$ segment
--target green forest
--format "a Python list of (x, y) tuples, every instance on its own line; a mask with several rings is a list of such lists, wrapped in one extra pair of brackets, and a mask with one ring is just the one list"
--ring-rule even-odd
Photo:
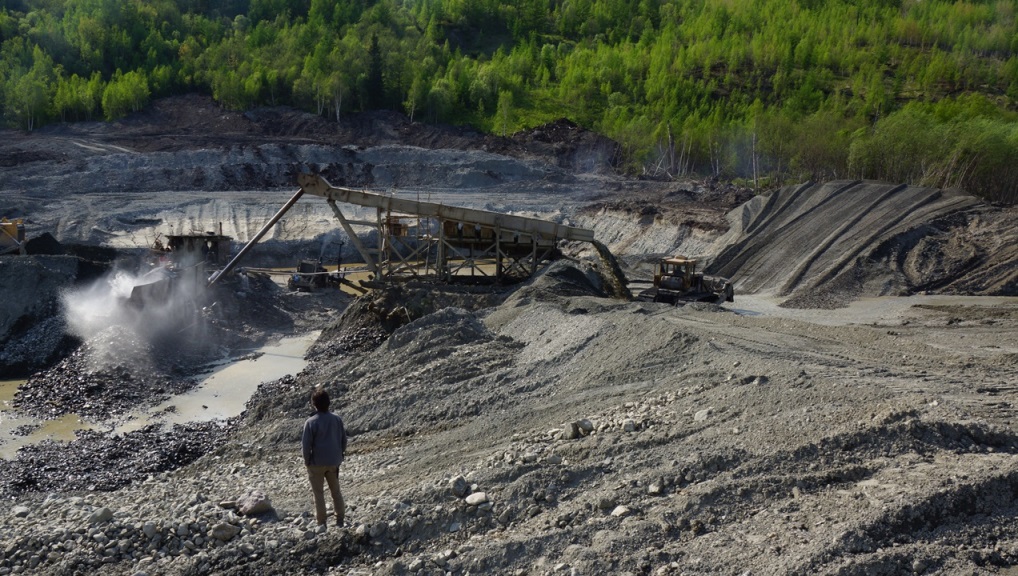
[(1009, 0), (267, 0), (0, 0), (0, 112), (7, 127), (31, 130), (49, 123), (116, 119), (145, 107), (154, 98), (189, 92), (209, 93), (224, 108), (242, 110), (260, 106), (290, 105), (342, 122), (345, 114), (376, 109), (400, 110), (413, 121), (470, 125), (492, 134), (507, 135), (563, 117), (606, 135), (622, 144), (622, 171), (654, 177), (702, 176), (741, 180), (761, 188), (791, 181), (862, 178), (967, 190), (990, 200), (1014, 204), (1018, 199), (1018, 2)]

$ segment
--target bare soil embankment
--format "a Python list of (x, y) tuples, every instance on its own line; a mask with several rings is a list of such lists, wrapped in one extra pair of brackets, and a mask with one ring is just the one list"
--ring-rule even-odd
[[(845, 181), (787, 187), (766, 197), (758, 197), (730, 213), (731, 230), (718, 243), (726, 246), (713, 262), (712, 271), (736, 279), (736, 289), (747, 292), (772, 291), (778, 296), (787, 298), (786, 305), (805, 307), (841, 307), (859, 296), (902, 295), (935, 289), (950, 290), (972, 271), (983, 266), (996, 250), (977, 239), (966, 229), (968, 219), (988, 210), (974, 197), (959, 193), (873, 182)], [(1002, 278), (974, 292), (989, 295), (1007, 293), (1008, 279)]]

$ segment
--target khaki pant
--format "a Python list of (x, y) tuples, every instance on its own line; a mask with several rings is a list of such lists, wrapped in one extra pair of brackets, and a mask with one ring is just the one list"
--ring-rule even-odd
[(327, 520), (327, 513), (324, 492), (324, 483), (328, 483), (337, 519), (337, 524), (342, 525), (345, 515), (345, 504), (338, 484), (338, 467), (332, 466), (307, 466), (308, 474), (314, 498), (317, 524), (325, 524)]

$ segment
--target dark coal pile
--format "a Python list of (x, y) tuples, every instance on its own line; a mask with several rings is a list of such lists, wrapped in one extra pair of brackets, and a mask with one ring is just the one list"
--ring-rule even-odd
[(293, 375), (284, 377), (272, 382), (261, 384), (247, 404), (246, 418), (255, 421), (277, 417), (280, 412), (287, 412), (291, 410), (306, 410), (310, 412), (308, 404), (308, 386), (299, 383)]
[(380, 327), (361, 327), (323, 344), (316, 343), (306, 356), (307, 360), (318, 360), (331, 357), (343, 356), (373, 349), (382, 343), (388, 337), (388, 333)]
[(621, 170), (621, 146), (613, 140), (583, 128), (568, 119), (562, 118), (520, 133), (513, 136), (514, 143), (521, 146), (529, 153), (554, 158), (558, 166), (579, 172), (600, 173), (613, 173)]
[(171, 430), (164, 430), (158, 425), (152, 425), (137, 431), (118, 436), (92, 431), (79, 431), (77, 440), (67, 443), (49, 441), (21, 448), (13, 460), (0, 460), (0, 496), (9, 497), (29, 492), (110, 491), (155, 474), (175, 469), (190, 463), (221, 444), (232, 427), (229, 423), (204, 422), (173, 426)]
[(306, 359), (317, 360), (342, 356), (373, 349), (386, 339), (391, 331), (383, 327), (378, 316), (372, 309), (370, 299), (362, 298), (353, 302), (335, 323), (323, 330), (322, 334), (306, 353)]
[(0, 378), (24, 378), (39, 370), (52, 365), (80, 344), (80, 339), (68, 333), (60, 302), (62, 293), (93, 280), (103, 269), (104, 264), (88, 261), (72, 256), (0, 256), (0, 313)]
[(38, 314), (29, 314), (20, 318), (9, 338), (0, 338), (0, 373), (5, 378), (27, 377), (37, 370), (54, 364), (80, 345), (80, 340), (72, 335), (66, 333), (66, 324), (63, 318), (50, 310), (56, 308), (56, 303), (52, 301), (47, 303), (51, 307), (41, 306)]
[[(208, 303), (203, 307), (202, 314), (211, 326), (215, 326), (219, 330), (213, 335), (217, 341), (229, 339), (257, 338), (262, 332), (290, 333), (294, 328), (294, 315), (299, 314), (283, 297), (284, 293), (272, 280), (266, 277), (253, 274), (231, 276), (216, 284), (208, 293)], [(317, 299), (315, 304), (321, 304)]]
[(65, 358), (48, 369), (34, 374), (19, 389), (12, 403), (18, 410), (39, 418), (55, 418), (71, 412), (92, 421), (99, 421), (137, 409), (157, 404), (171, 396), (189, 391), (199, 383), (197, 376), (211, 364), (230, 355), (236, 350), (257, 347), (273, 333), (292, 331), (294, 324), (292, 316), (298, 312), (285, 309), (278, 288), (268, 279), (231, 278), (209, 294), (215, 298), (190, 312), (183, 321), (177, 320), (157, 333), (149, 333), (156, 321), (137, 321), (110, 325), (93, 334)]
[(307, 352), (306, 359), (315, 361), (358, 353), (375, 349), (396, 329), (445, 307), (455, 307), (471, 310), (477, 310), (494, 306), (504, 299), (513, 287), (471, 287), (419, 282), (412, 282), (405, 285), (395, 285), (373, 291), (369, 294), (352, 302), (335, 323), (325, 328), (318, 340)]
[(177, 347), (165, 352), (123, 330), (113, 327), (99, 334), (51, 369), (36, 374), (20, 387), (12, 404), (21, 411), (40, 418), (55, 418), (65, 414), (73, 413), (90, 420), (98, 421), (142, 407), (156, 404), (172, 395), (186, 392), (198, 384), (193, 376), (197, 351)]

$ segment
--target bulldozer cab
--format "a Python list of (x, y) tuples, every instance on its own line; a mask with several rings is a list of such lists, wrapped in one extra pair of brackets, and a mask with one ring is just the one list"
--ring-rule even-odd
[(669, 257), (662, 259), (659, 263), (658, 270), (654, 278), (654, 285), (655, 287), (678, 291), (691, 289), (694, 284), (694, 279), (696, 264), (696, 260), (683, 257)]

